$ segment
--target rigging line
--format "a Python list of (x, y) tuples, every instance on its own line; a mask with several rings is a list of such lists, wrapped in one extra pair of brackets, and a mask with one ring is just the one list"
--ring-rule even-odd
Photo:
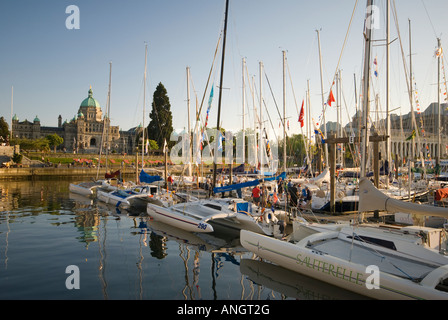
[(274, 101), (274, 103), (276, 107), (278, 114), (280, 118), (280, 119), (284, 120), (281, 122), (283, 123), (283, 127), (285, 127), (285, 121), (287, 120), (283, 119), (283, 118), (280, 113), (275, 97), (273, 93), (272, 88), (270, 84), (270, 82), (267, 76), (267, 74), (265, 71), (265, 75), (269, 88)]
[[(413, 94), (411, 91), (408, 75), (405, 59), (405, 55), (403, 49), (399, 28), (395, 0), (393, 0), (392, 13), (393, 13), (397, 31), (401, 50), (402, 55), (402, 59), (404, 67), (404, 71), (406, 80), (407, 87), (408, 89), (410, 102), (411, 112), (411, 118), (412, 124), (413, 124), (416, 131), (417, 145), (417, 146), (421, 146), (420, 135), (418, 128), (419, 128), (416, 122), (415, 116), (413, 108), (413, 100), (412, 96)], [(421, 149), (418, 151), (422, 159), (422, 163), (424, 171), (425, 171), (424, 164), (424, 162)]]
[[(348, 27), (341, 50), (338, 60), (335, 73), (334, 72), (333, 80), (330, 86), (330, 92), (332, 88), (334, 83), (335, 83), (336, 76), (338, 72), (340, 63), (342, 58), (343, 52), (345, 48), (347, 40), (351, 27), (354, 16), (356, 9), (358, 1), (359, 0), (356, 0), (355, 3), (350, 20)], [(325, 104), (324, 108), (324, 112), (325, 112), (326, 106)]]
[(425, 4), (423, 0), (421, 0), (422, 3), (424, 8), (427, 15), (432, 28), (434, 33), (435, 37), (438, 38), (437, 34), (431, 19)]
[[(295, 105), (298, 117), (300, 117), (300, 113), (298, 109), (298, 106), (294, 88), (293, 85), (292, 78), (288, 62), (289, 61), (285, 58), (287, 68), (291, 86), (292, 91)], [(303, 129), (304, 128), (300, 127), (302, 137), (304, 141), (305, 151), (306, 157), (308, 157), (308, 144), (307, 139), (304, 138)], [(285, 120), (286, 122), (286, 119)]]
[[(201, 102), (198, 113), (198, 115), (201, 113), (204, 101), (207, 91), (212, 73), (213, 73), (215, 62), (219, 47), (222, 36), (222, 32), (219, 37), (215, 51), (214, 56), (207, 81), (203, 96)], [(197, 128), (197, 124), (195, 127), (195, 131)]]

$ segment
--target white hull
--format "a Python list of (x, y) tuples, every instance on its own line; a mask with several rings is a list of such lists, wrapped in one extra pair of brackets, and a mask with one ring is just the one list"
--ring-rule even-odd
[[(430, 268), (431, 271), (418, 282), (383, 271), (382, 266), (384, 258), (380, 254), (374, 255), (371, 251), (368, 259), (369, 263), (360, 263), (354, 254), (353, 259), (346, 259), (330, 254), (329, 251), (324, 252), (313, 246), (307, 246), (311, 243), (325, 242), (338, 237), (338, 232), (332, 231), (314, 234), (305, 238), (296, 244), (268, 237), (248, 231), (241, 230), (240, 241), (242, 246), (262, 258), (288, 269), (362, 295), (377, 299), (415, 299), (419, 300), (428, 299), (448, 299), (448, 293), (435, 289), (439, 281), (448, 277), (448, 265)], [(371, 274), (365, 269), (371, 265), (376, 265), (380, 268), (379, 279), (379, 289), (368, 289), (367, 285), (372, 283), (370, 278)]]
[[(139, 188), (135, 188), (132, 190), (115, 190), (113, 191), (97, 190), (97, 198), (101, 201), (107, 204), (110, 204), (122, 209), (130, 209), (131, 207), (137, 209), (145, 210), (148, 202), (155, 201), (153, 194), (145, 192), (144, 187)], [(139, 190), (141, 193), (133, 191), (134, 190)]]
[(69, 187), (69, 191), (78, 194), (82, 195), (87, 196), (93, 195), (96, 188), (101, 187), (101, 183), (91, 182), (83, 182), (78, 184), (70, 183)]
[(152, 204), (147, 204), (147, 213), (151, 216), (156, 220), (178, 228), (191, 232), (213, 232), (214, 230), (210, 224), (205, 221), (195, 218), (184, 215), (179, 212), (171, 210), (171, 209)]
[(240, 230), (244, 229), (253, 231), (257, 233), (272, 235), (277, 221), (275, 217), (268, 219), (265, 218), (271, 215), (266, 213), (262, 222), (258, 219), (252, 216), (252, 212), (251, 203), (238, 199), (227, 198), (223, 199), (200, 200), (177, 204), (170, 206), (161, 206), (152, 204), (148, 204), (147, 213), (156, 220), (193, 232), (213, 232), (222, 227), (231, 233), (233, 229), (238, 235)]

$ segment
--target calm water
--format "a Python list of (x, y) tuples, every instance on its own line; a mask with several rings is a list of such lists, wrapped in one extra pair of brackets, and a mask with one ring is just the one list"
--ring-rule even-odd
[[(90, 199), (69, 193), (69, 180), (0, 182), (0, 299), (51, 299), (74, 300), (80, 299), (169, 300), (279, 300), (361, 299), (361, 297), (264, 262), (257, 261), (253, 255), (240, 246), (239, 239), (229, 235), (210, 236), (206, 235), (200, 236), (151, 221), (145, 214), (121, 212)], [(74, 284), (72, 272), (66, 272), (67, 266), (77, 266), (79, 271), (79, 289), (68, 289), (65, 283)]]

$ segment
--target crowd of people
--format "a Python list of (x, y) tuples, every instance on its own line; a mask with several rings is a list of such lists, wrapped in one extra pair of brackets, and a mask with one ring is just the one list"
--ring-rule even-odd
[(277, 204), (278, 200), (278, 196), (284, 194), (287, 198), (288, 204), (292, 207), (305, 208), (310, 206), (312, 201), (312, 193), (308, 186), (305, 186), (302, 188), (301, 184), (293, 184), (290, 180), (287, 182), (279, 178), (277, 186), (277, 191), (273, 191), (272, 195), (264, 184), (262, 185), (261, 189), (256, 185), (252, 190), (252, 197), (254, 204), (264, 207), (273, 206)]

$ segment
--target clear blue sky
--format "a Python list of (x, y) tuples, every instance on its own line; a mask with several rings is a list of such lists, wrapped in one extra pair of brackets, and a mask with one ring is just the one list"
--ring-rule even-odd
[[(0, 2), (0, 113), (9, 123), (11, 115), (11, 87), (14, 87), (14, 111), (20, 121), (38, 116), (43, 126), (56, 126), (59, 113), (65, 121), (73, 118), (91, 86), (95, 97), (105, 111), (109, 77), (109, 61), (112, 63), (111, 120), (125, 131), (143, 122), (143, 85), (145, 41), (148, 45), (148, 57), (145, 124), (148, 124), (153, 92), (159, 82), (163, 83), (170, 98), (174, 129), (180, 130), (187, 126), (187, 101), (186, 66), (191, 68), (191, 108), (193, 113), (196, 107), (196, 100), (201, 101), (218, 39), (223, 26), (225, 0), (107, 0), (46, 0), (42, 1), (20, 0), (5, 0)], [(317, 37), (316, 29), (320, 29), (324, 71), (324, 90), (327, 97), (356, 0), (333, 1), (329, 0), (230, 0), (222, 105), (222, 127), (234, 131), (241, 129), (242, 102), (241, 61), (245, 56), (250, 77), (254, 77), (258, 95), (259, 85), (259, 61), (263, 62), (265, 72), (270, 82), (276, 102), (282, 113), (282, 50), (286, 51), (291, 78), (287, 77), (286, 107), (292, 133), (300, 133), (297, 121), (297, 111), (305, 94), (306, 84), (310, 80), (312, 116), (317, 121), (322, 112)], [(439, 36), (444, 47), (448, 26), (446, 20), (447, 0), (395, 0), (399, 26), (407, 60), (409, 47), (408, 18), (412, 23), (413, 65), (422, 109), (436, 99), (436, 85), (437, 65), (434, 53)], [(354, 113), (354, 73), (359, 89), (364, 47), (362, 34), (366, 2), (359, 0), (340, 64), (345, 100), (342, 113), (344, 125)], [(395, 113), (406, 113), (410, 110), (400, 49), (398, 40), (391, 45), (392, 110), (401, 106)], [(380, 46), (373, 49), (373, 56), (378, 58), (379, 77), (374, 79), (375, 93), (379, 94), (382, 107), (385, 111), (385, 48)], [(268, 83), (263, 77), (263, 93), (275, 130), (279, 132), (279, 118)], [(70, 30), (65, 27), (68, 5), (77, 5), (80, 11), (80, 30)], [(380, 28), (374, 32), (375, 39), (385, 39), (385, 0), (375, 2), (379, 9)], [(209, 126), (216, 126), (218, 90), (215, 86), (215, 97), (210, 115)], [(219, 51), (212, 80), (218, 86), (221, 54)], [(397, 38), (395, 20), (391, 14), (391, 38)], [(336, 120), (334, 108), (326, 114), (328, 120)], [(253, 117), (251, 109), (245, 122), (253, 124)], [(250, 109), (252, 97), (247, 90)], [(206, 104), (201, 115), (205, 118)]]

